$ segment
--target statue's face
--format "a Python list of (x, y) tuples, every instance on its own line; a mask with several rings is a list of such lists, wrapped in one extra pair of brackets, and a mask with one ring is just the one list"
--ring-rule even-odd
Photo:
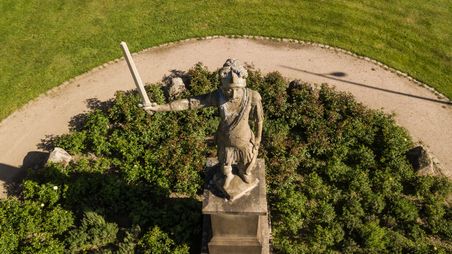
[(225, 95), (226, 99), (231, 100), (240, 99), (243, 95), (243, 88), (239, 87), (227, 87), (225, 88), (221, 88), (224, 95)]
[(241, 98), (243, 94), (243, 88), (246, 81), (245, 79), (238, 77), (238, 75), (237, 74), (233, 72), (229, 72), (229, 74), (225, 76), (221, 79), (222, 84), (222, 88), (223, 94), (228, 98), (226, 99), (230, 100)]

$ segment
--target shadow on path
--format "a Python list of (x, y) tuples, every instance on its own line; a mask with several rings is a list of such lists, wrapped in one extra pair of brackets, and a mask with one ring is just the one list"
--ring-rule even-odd
[[(105, 113), (112, 105), (114, 99), (110, 99), (105, 101), (101, 101), (97, 98), (93, 97), (94, 98), (89, 98), (85, 100), (86, 105), (89, 110), (87, 112), (83, 112), (76, 115), (72, 116), (68, 124), (70, 131), (80, 131), (85, 122), (86, 122), (89, 115), (92, 111), (99, 110)], [(41, 139), (41, 142), (37, 144), (37, 148), (45, 151), (50, 152), (55, 148), (55, 140), (61, 135), (55, 135), (51, 134), (49, 135), (45, 135), (45, 137)]]
[(0, 181), (2, 181), (3, 187), (2, 185), (3, 189), (4, 190), (0, 189), (0, 199), (5, 198), (8, 196), (14, 195), (18, 194), (18, 188), (19, 184), (18, 183), (24, 178), (26, 174), (26, 170), (24, 170), (21, 168), (1, 163), (0, 164)]
[(15, 175), (18, 174), (21, 169), (17, 167), (1, 163), (0, 164), (0, 180), (6, 182), (10, 181), (11, 179), (15, 178)]
[[(395, 94), (409, 97), (433, 102), (447, 105), (452, 106), (452, 102), (429, 98), (410, 94), (396, 91), (388, 89), (376, 87), (368, 85), (361, 83), (345, 80), (346, 79), (336, 78), (337, 77), (347, 76), (346, 75), (346, 74), (342, 72), (334, 72), (329, 74), (325, 74), (317, 73), (301, 69), (288, 66), (284, 65), (278, 65), (281, 67), (288, 69), (306, 73), (308, 74), (315, 75), (321, 77), (346, 83), (363, 87), (380, 91)], [(332, 77), (332, 76), (336, 76), (336, 77)]]
[(26, 175), (27, 169), (38, 169), (42, 167), (46, 162), (49, 154), (47, 152), (37, 151), (32, 151), (27, 153), (23, 160), (22, 166), (18, 167), (1, 163), (0, 164), (0, 181), (4, 181), (4, 187), (7, 195), (16, 195), (21, 181)]

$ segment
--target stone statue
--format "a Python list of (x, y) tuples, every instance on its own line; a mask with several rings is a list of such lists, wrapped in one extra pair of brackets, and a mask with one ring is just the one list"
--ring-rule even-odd
[[(248, 75), (247, 71), (239, 61), (235, 59), (228, 59), (219, 72), (221, 79), (221, 88), (206, 94), (192, 97), (171, 102), (169, 104), (159, 105), (152, 103), (142, 106), (148, 113), (170, 111), (178, 111), (190, 109), (198, 109), (206, 107), (218, 107), (221, 119), (218, 129), (215, 136), (220, 167), (224, 176), (222, 189), (228, 189), (228, 188), (234, 176), (232, 172), (232, 166), (237, 164), (239, 177), (246, 183), (250, 183), (251, 171), (255, 165), (261, 140), (263, 125), (263, 111), (260, 94), (256, 91), (246, 88), (246, 79)], [(255, 132), (251, 131), (250, 120), (254, 125)]]

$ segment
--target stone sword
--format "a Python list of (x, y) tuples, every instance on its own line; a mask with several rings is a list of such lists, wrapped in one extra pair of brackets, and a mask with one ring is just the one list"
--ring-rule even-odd
[(145, 107), (149, 106), (152, 104), (151, 103), (145, 89), (140, 76), (133, 60), (129, 50), (126, 43), (121, 41), (120, 45), (122, 49), (127, 63), (133, 78), (136, 86), (142, 98), (143, 103), (138, 106)]

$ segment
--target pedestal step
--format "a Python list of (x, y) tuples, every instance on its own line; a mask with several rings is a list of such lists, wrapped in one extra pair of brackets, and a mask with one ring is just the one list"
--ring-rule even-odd
[(223, 237), (219, 238), (214, 236), (208, 244), (210, 254), (262, 254), (262, 245), (256, 238), (236, 237), (229, 237), (227, 238)]

